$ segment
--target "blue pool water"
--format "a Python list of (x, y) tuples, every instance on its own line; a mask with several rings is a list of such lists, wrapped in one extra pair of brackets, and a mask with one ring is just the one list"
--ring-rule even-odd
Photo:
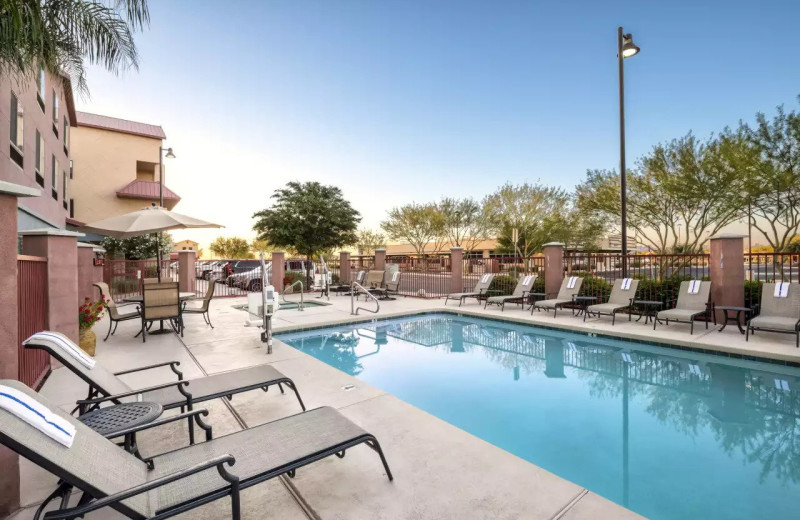
[(278, 335), (281, 340), (516, 455), (648, 517), (658, 520), (715, 519), (798, 519), (797, 497), (800, 490), (800, 369), (501, 322), (446, 314), (429, 315)]

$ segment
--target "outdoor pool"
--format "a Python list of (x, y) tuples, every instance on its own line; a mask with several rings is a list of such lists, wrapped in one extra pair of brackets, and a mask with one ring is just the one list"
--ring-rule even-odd
[(367, 382), (524, 459), (655, 520), (797, 518), (796, 498), (800, 492), (800, 369), (778, 365), (496, 321), (441, 313), (276, 335), (278, 339)]

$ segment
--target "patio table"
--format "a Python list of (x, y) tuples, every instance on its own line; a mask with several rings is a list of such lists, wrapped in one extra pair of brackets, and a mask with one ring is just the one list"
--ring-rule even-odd
[[(591, 302), (596, 302), (599, 298), (592, 296), (577, 296), (573, 298), (574, 302), (578, 304), (577, 308), (578, 310), (578, 316), (586, 312), (588, 307)], [(575, 308), (573, 308), (573, 315), (575, 315)]]
[[(730, 321), (734, 319), (741, 334), (745, 334), (745, 330), (742, 326), (742, 317), (744, 317), (744, 321), (747, 321), (748, 314), (749, 314), (754, 310), (750, 307), (732, 306), (714, 306), (715, 309), (723, 311), (725, 320), (718, 332), (722, 332)], [(730, 314), (735, 311), (735, 317)]]
[[(192, 299), (196, 298), (196, 292), (179, 292), (179, 300), (182, 302)], [(164, 321), (163, 318), (160, 322), (160, 327), (156, 330), (148, 333), (148, 334), (155, 335), (170, 333), (173, 331), (164, 328)], [(143, 295), (135, 295), (123, 299), (122, 301), (128, 303), (143, 303)]]
[[(124, 403), (97, 409), (86, 413), (78, 417), (77, 419), (101, 435), (112, 438), (116, 432), (121, 432), (129, 428), (149, 423), (160, 417), (163, 411), (163, 407), (159, 403), (142, 401), (142, 402)], [(139, 456), (135, 433), (129, 433), (124, 435), (123, 447), (133, 455)]]
[[(645, 317), (645, 324), (648, 324), (651, 319), (656, 320), (657, 313), (663, 306), (663, 301), (645, 300), (632, 300), (632, 307), (639, 306), (639, 316), (636, 321), (640, 321), (643, 316)], [(629, 322), (631, 319), (633, 312), (629, 313)]]

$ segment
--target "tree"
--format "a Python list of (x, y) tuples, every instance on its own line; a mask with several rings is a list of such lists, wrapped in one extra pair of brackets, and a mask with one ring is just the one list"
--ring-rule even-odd
[(352, 208), (338, 187), (322, 185), (318, 182), (289, 182), (286, 187), (276, 190), (272, 197), (274, 201), (273, 206), (253, 214), (256, 221), (253, 227), (258, 234), (258, 239), (265, 240), (274, 247), (290, 248), (305, 256), (309, 260), (307, 264), (310, 270), (312, 257), (325, 251), (356, 243), (357, 239), (356, 231), (361, 218), (359, 212)]
[(166, 258), (169, 257), (168, 253), (172, 250), (173, 244), (172, 237), (167, 233), (153, 233), (125, 239), (117, 239), (109, 237), (105, 237), (101, 243), (109, 258), (122, 258), (128, 260), (141, 260), (155, 258), (159, 247), (159, 236), (160, 238), (160, 249), (163, 259), (166, 252)]
[(763, 234), (775, 251), (785, 251), (790, 245), (793, 236), (800, 232), (800, 113), (787, 111), (780, 105), (775, 116), (770, 120), (762, 113), (757, 114), (755, 128), (742, 123), (737, 134), (728, 133), (726, 137), (731, 141), (731, 151), (727, 158), (738, 172), (746, 176), (746, 197), (752, 208), (752, 225)]
[(226, 259), (246, 259), (255, 258), (250, 250), (250, 246), (246, 239), (238, 237), (222, 237), (218, 237), (210, 244), (209, 249), (218, 257)]
[(358, 238), (356, 244), (359, 255), (369, 255), (374, 254), (375, 250), (386, 247), (386, 238), (384, 234), (367, 229), (363, 229), (358, 232)]
[(123, 70), (138, 67), (138, 56), (133, 34), (149, 25), (149, 13), (146, 0), (121, 0), (113, 2), (106, 2), (87, 0), (1, 0), (0, 5), (0, 74), (35, 78), (41, 66), (56, 78), (66, 75), (72, 78), (78, 90), (83, 93), (88, 93), (86, 81), (86, 64), (99, 65), (116, 74)]
[(486, 239), (490, 235), (491, 224), (490, 220), (479, 203), (471, 198), (458, 199), (452, 198), (444, 198), (439, 202), (438, 206), (444, 217), (446, 234), (451, 246), (463, 248), (465, 253), (473, 251), (479, 243)]
[(388, 213), (387, 218), (380, 224), (392, 240), (406, 240), (414, 249), (417, 255), (422, 257), (428, 253), (437, 253), (441, 251), (446, 234), (444, 215), (435, 204), (421, 204), (413, 203), (391, 209)]

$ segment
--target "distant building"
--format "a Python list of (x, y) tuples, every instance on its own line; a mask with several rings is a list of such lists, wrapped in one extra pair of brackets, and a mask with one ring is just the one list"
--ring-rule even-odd
[[(159, 202), (159, 150), (166, 136), (161, 126), (148, 124), (83, 112), (77, 112), (77, 125), (72, 136), (74, 180), (72, 188), (71, 224), (78, 228), (83, 224), (131, 212)], [(163, 189), (164, 208), (173, 209), (181, 198), (164, 184)]]
[(199, 242), (194, 241), (190, 240), (186, 239), (188, 240), (183, 240), (175, 243), (172, 250), (191, 250), (198, 251)]
[(0, 75), (0, 174), (0, 180), (41, 190), (41, 196), (20, 198), (18, 202), (18, 231), (45, 228), (65, 228), (69, 212), (69, 200), (72, 191), (71, 148), (71, 128), (75, 126), (76, 117), (70, 80), (65, 76), (53, 76), (42, 70), (35, 79), (26, 80)]

